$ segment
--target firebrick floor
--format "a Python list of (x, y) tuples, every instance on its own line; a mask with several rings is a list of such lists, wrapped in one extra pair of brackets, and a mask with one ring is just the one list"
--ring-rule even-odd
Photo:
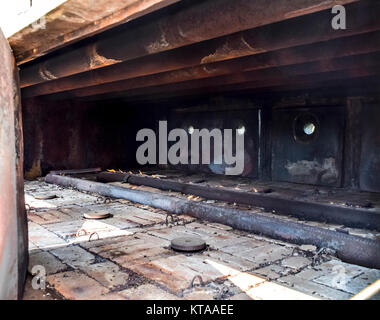
[[(122, 300), (126, 299), (175, 300), (180, 299), (203, 300), (232, 300), (251, 299), (255, 300), (278, 299), (324, 299), (343, 300), (349, 298), (380, 278), (380, 271), (342, 262), (331, 251), (309, 245), (295, 245), (232, 229), (227, 226), (201, 221), (185, 215), (173, 217), (163, 211), (122, 200), (107, 199), (38, 181), (25, 181), (25, 195), (28, 211), (29, 237), (29, 274), (26, 285), (24, 299), (69, 299)], [(184, 254), (171, 250), (170, 242), (173, 238), (186, 235), (196, 236), (206, 241), (208, 249), (194, 254)], [(82, 214), (91, 212), (111, 213), (111, 217), (104, 220), (85, 220)], [(38, 289), (44, 284), (36, 278), (36, 270), (42, 270), (46, 274), (45, 289)], [(41, 196), (56, 196), (52, 199), (41, 200)], [(372, 299), (380, 299), (379, 294)]]

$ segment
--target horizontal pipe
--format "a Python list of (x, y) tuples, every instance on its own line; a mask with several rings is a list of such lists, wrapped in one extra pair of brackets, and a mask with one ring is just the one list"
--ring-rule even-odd
[(46, 182), (67, 187), (74, 187), (81, 191), (93, 192), (109, 197), (123, 199), (146, 205), (176, 214), (186, 214), (200, 219), (227, 225), (240, 230), (251, 232), (297, 244), (312, 244), (317, 246), (336, 250), (338, 256), (341, 260), (371, 268), (376, 268), (380, 269), (380, 242), (355, 236), (332, 231), (327, 229), (320, 228), (282, 220), (278, 218), (269, 217), (254, 213), (215, 205), (178, 198), (166, 195), (119, 187), (91, 181), (49, 174), (45, 179)]
[[(302, 17), (241, 32), (216, 39), (152, 55), (106, 67), (50, 81), (46, 81), (37, 85), (24, 88), (23, 95), (29, 97), (43, 95), (102, 84), (187, 68), (195, 67), (201, 64), (206, 70), (211, 70), (213, 75), (222, 65), (215, 62), (234, 60), (240, 57), (253, 55), (298, 46), (371, 32), (380, 29), (380, 21), (375, 13), (380, 10), (380, 4), (370, 7), (353, 5), (350, 11), (350, 28), (337, 32), (327, 23), (319, 23), (331, 19), (331, 11), (325, 11)], [(274, 60), (267, 62), (264, 57), (252, 58), (247, 61), (243, 60), (232, 62), (231, 67), (237, 67), (244, 63), (266, 63), (271, 66)], [(291, 59), (297, 52), (287, 51), (282, 52), (283, 58)], [(25, 71), (21, 70), (22, 82), (26, 81)], [(356, 45), (351, 49), (357, 49)]]
[(100, 168), (88, 168), (84, 169), (74, 169), (60, 170), (56, 170), (50, 171), (50, 174), (58, 175), (63, 174), (80, 174), (93, 173), (97, 173), (102, 171), (102, 169)]
[(263, 208), (268, 211), (274, 210), (279, 213), (284, 214), (291, 214), (300, 218), (340, 224), (353, 227), (363, 227), (371, 229), (380, 230), (380, 213), (365, 209), (357, 209), (309, 201), (304, 201), (281, 198), (281, 196), (232, 190), (223, 189), (185, 183), (125, 173), (116, 173), (102, 172), (97, 175), (97, 181), (104, 182), (126, 182), (137, 185), (147, 186), (163, 190), (169, 190), (198, 196), (210, 199), (230, 202), (234, 202)]
[[(92, 43), (77, 46), (36, 63), (26, 66), (21, 72), (21, 83), (22, 87), (71, 75), (127, 61), (148, 55), (174, 49), (195, 43), (219, 37), (268, 24), (332, 8), (336, 4), (350, 4), (359, 0), (233, 0), (205, 0), (203, 1), (187, 1), (188, 5), (178, 9), (170, 14), (146, 21), (135, 26), (91, 42)], [(324, 22), (331, 27), (331, 18)]]

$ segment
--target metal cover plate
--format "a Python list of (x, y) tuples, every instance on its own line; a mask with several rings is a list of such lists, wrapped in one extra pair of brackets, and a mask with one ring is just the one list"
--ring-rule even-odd
[(86, 213), (82, 216), (86, 219), (96, 220), (101, 219), (105, 219), (110, 217), (110, 213), (106, 212), (89, 212), (91, 213)]
[(171, 245), (172, 250), (188, 252), (193, 252), (202, 250), (206, 248), (206, 243), (201, 239), (194, 237), (180, 237), (172, 240)]
[(51, 195), (47, 195), (35, 196), (34, 198), (38, 200), (49, 200), (57, 198), (57, 195), (53, 194)]

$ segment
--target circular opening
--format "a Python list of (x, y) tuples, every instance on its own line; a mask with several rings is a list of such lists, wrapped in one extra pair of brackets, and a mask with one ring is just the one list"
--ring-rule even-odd
[(312, 135), (315, 131), (316, 127), (314, 123), (307, 123), (305, 124), (303, 129), (305, 134), (308, 135)]
[(294, 119), (293, 126), (293, 132), (294, 138), (297, 142), (305, 144), (311, 143), (313, 141), (318, 137), (320, 129), (319, 121), (317, 117), (313, 114), (309, 113), (301, 113)]
[(194, 128), (193, 126), (189, 126), (188, 128), (188, 132), (191, 136), (193, 134), (195, 129)]
[(237, 129), (237, 134), (240, 135), (244, 135), (246, 131), (245, 125), (244, 127), (243, 125), (241, 126)]

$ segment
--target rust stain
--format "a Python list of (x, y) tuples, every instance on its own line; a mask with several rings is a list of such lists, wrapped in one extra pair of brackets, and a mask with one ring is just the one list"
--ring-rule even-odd
[(98, 54), (96, 44), (94, 43), (93, 45), (89, 46), (89, 58), (90, 68), (93, 69), (100, 67), (104, 67), (110, 65), (121, 62), (121, 60), (111, 59), (105, 57)]
[(41, 160), (39, 159), (35, 161), (34, 162), (30, 170), (25, 173), (25, 178), (29, 180), (32, 180), (38, 177), (42, 176), (41, 164)]
[(53, 74), (46, 68), (45, 64), (41, 64), (39, 68), (39, 74), (43, 79), (48, 81), (49, 80), (57, 79), (57, 77)]
[(201, 60), (201, 64), (216, 62), (244, 56), (249, 55), (262, 53), (267, 51), (261, 48), (255, 48), (250, 45), (242, 35), (239, 38), (233, 41), (227, 41), (213, 53), (205, 57)]
[(166, 38), (166, 34), (161, 24), (159, 24), (159, 27), (161, 32), (161, 36), (159, 40), (152, 43), (147, 46), (146, 49), (149, 54), (160, 52), (168, 48), (170, 45)]

